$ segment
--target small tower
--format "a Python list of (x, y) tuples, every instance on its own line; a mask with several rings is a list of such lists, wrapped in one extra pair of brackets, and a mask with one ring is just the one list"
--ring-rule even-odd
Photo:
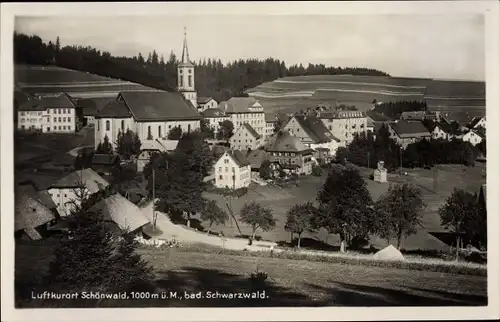
[(187, 100), (191, 101), (194, 107), (197, 108), (197, 94), (195, 90), (194, 79), (194, 66), (191, 62), (189, 58), (188, 45), (187, 46), (186, 28), (184, 28), (184, 40), (181, 61), (177, 67), (178, 81), (178, 90)]

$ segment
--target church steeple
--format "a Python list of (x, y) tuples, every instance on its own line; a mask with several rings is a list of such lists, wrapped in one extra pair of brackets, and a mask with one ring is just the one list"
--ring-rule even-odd
[(182, 54), (181, 61), (181, 65), (188, 66), (193, 66), (193, 65), (190, 60), (189, 55), (188, 47), (187, 42), (187, 36), (186, 27), (184, 27), (184, 38)]
[(184, 97), (192, 103), (194, 107), (197, 107), (197, 94), (195, 90), (194, 77), (194, 64), (190, 61), (188, 49), (186, 32), (186, 28), (184, 28), (184, 38), (182, 54), (181, 60), (177, 67), (178, 79), (178, 91), (181, 92)]

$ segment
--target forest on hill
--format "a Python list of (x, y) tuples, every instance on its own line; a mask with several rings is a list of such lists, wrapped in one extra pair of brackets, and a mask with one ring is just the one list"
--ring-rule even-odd
[[(95, 74), (101, 76), (124, 80), (137, 83), (154, 88), (171, 91), (176, 90), (177, 78), (176, 66), (179, 61), (172, 50), (169, 57), (165, 57), (154, 50), (146, 55), (140, 53), (133, 57), (121, 57), (113, 56), (108, 52), (98, 50), (90, 46), (61, 46), (59, 37), (54, 41), (45, 42), (38, 36), (29, 36), (24, 34), (14, 33), (14, 61), (18, 64), (45, 65), (52, 65)], [(281, 60), (272, 58), (240, 60), (224, 63), (220, 59), (208, 58), (194, 62), (196, 87), (199, 96), (210, 96), (219, 101), (228, 99), (234, 96), (242, 96), (246, 90), (281, 77), (292, 76), (323, 75), (337, 75), (342, 74), (380, 76), (391, 76), (375, 69), (342, 67), (328, 67), (322, 64), (309, 64), (306, 68), (302, 64), (288, 66)]]

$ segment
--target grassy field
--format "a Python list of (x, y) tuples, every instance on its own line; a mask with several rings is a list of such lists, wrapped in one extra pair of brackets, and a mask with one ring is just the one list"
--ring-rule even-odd
[[(402, 305), (406, 306), (487, 305), (487, 280), (485, 276), (473, 276), (401, 269), (363, 266), (294, 260), (279, 258), (238, 256), (206, 251), (199, 251), (187, 249), (167, 248), (169, 249), (140, 249), (139, 253), (154, 266), (157, 278), (155, 282), (156, 292), (167, 291), (177, 291), (180, 296), (184, 291), (194, 293), (210, 291), (224, 293), (242, 292), (255, 290), (255, 285), (250, 284), (249, 275), (257, 270), (269, 274), (266, 282), (258, 286), (257, 290), (265, 290), (268, 298), (255, 300), (229, 299), (216, 300), (212, 299), (192, 300), (169, 299), (163, 300), (142, 300), (101, 301), (100, 306), (140, 307), (153, 306), (161, 307), (260, 306), (389, 306)], [(92, 300), (85, 303), (73, 301), (19, 301), (20, 298), (28, 298), (33, 290), (44, 291), (34, 286), (46, 272), (56, 243), (45, 242), (16, 244), (15, 273), (17, 304), (26, 307), (54, 307), (97, 306)]]
[[(433, 175), (431, 170), (413, 169), (405, 169), (409, 175), (402, 178), (396, 174), (389, 174), (388, 179), (390, 183), (402, 182), (407, 180), (417, 185), (422, 191), (427, 207), (423, 219), (423, 227), (414, 235), (403, 241), (402, 248), (408, 250), (428, 249), (442, 251), (448, 251), (449, 247), (428, 233), (444, 231), (440, 224), (440, 220), (437, 211), (455, 187), (461, 187), (475, 193), (486, 179), (483, 175), (485, 164), (479, 164), (475, 167), (469, 168), (452, 165), (441, 165), (438, 176), (438, 193), (433, 193)], [(232, 209), (238, 218), (241, 209), (246, 202), (255, 201), (265, 206), (271, 207), (277, 220), (276, 228), (268, 232), (259, 231), (258, 235), (267, 240), (278, 242), (290, 241), (290, 234), (283, 229), (286, 221), (286, 213), (294, 204), (315, 200), (318, 189), (322, 186), (325, 177), (311, 177), (302, 177), (299, 187), (282, 188), (274, 186), (259, 186), (250, 190), (248, 194), (232, 202)], [(304, 234), (305, 239), (302, 245), (317, 248), (331, 248), (324, 244), (337, 247), (339, 242), (339, 235), (328, 235), (326, 231), (320, 230), (319, 232)], [(360, 168), (361, 175), (366, 179), (367, 187), (375, 201), (388, 190), (389, 184), (382, 184), (374, 182), (368, 179), (371, 173), (369, 169)], [(222, 232), (227, 236), (236, 236), (240, 234), (235, 224), (233, 220), (223, 225), (213, 226), (211, 230)], [(215, 201), (227, 211), (225, 197), (207, 193), (206, 197)], [(376, 248), (382, 248), (387, 246), (387, 242), (374, 237), (369, 242)], [(239, 223), (243, 235), (250, 235), (250, 228), (243, 224)], [(199, 227), (208, 228), (208, 222), (202, 222)]]

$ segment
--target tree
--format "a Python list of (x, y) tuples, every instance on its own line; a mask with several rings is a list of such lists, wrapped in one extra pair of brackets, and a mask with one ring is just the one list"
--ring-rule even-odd
[(259, 172), (260, 177), (264, 180), (268, 180), (271, 179), (272, 176), (271, 163), (269, 160), (264, 160), (261, 165)]
[(323, 170), (320, 165), (314, 164), (312, 168), (312, 175), (317, 176), (318, 176), (318, 177), (322, 175), (323, 171)]
[(264, 207), (259, 204), (255, 202), (251, 202), (244, 205), (240, 212), (240, 216), (242, 221), (251, 227), (252, 232), (249, 241), (249, 245), (252, 245), (256, 233), (259, 228), (264, 231), (268, 231), (273, 229), (276, 225), (276, 221), (273, 215), (272, 208)]
[(453, 233), (457, 234), (457, 259), (460, 246), (460, 234), (465, 234), (466, 242), (471, 243), (475, 243), (478, 247), (481, 241), (476, 238), (482, 233), (486, 233), (486, 220), (485, 211), (483, 217), (481, 214), (481, 206), (478, 202), (478, 196), (461, 189), (455, 188), (452, 193), (447, 199), (445, 204), (439, 208), (438, 213), (441, 219), (441, 223), (446, 229), (450, 229)]
[(182, 129), (180, 126), (176, 126), (171, 129), (168, 134), (168, 139), (171, 140), (180, 140), (181, 137), (183, 133)]
[(366, 238), (373, 228), (373, 214), (369, 207), (372, 203), (372, 199), (369, 192), (366, 187), (366, 183), (356, 169), (352, 167), (336, 166), (331, 169), (327, 177), (323, 186), (318, 193), (317, 199), (320, 204), (316, 217), (314, 221), (316, 227), (324, 227), (330, 232), (335, 232), (339, 233), (341, 241), (341, 252), (345, 251), (346, 245), (350, 240), (353, 235), (358, 238)]
[(285, 225), (285, 230), (298, 235), (297, 247), (300, 248), (301, 235), (305, 232), (313, 230), (313, 218), (317, 211), (311, 202), (307, 202), (303, 204), (296, 204), (288, 211), (287, 215), (287, 219)]
[(206, 139), (213, 139), (215, 135), (215, 131), (214, 130), (210, 125), (208, 120), (207, 119), (203, 119), (200, 123), (200, 126), (201, 132)]
[(141, 142), (137, 134), (138, 133), (133, 132), (128, 129), (125, 133), (119, 132), (117, 136), (116, 150), (119, 155), (123, 156), (127, 159), (130, 159), (130, 157), (136, 155), (140, 152)]
[(232, 136), (234, 131), (234, 127), (233, 123), (229, 120), (223, 120), (225, 121), (219, 123), (219, 130), (217, 134), (217, 139), (222, 140), (227, 140)]
[(113, 155), (113, 148), (111, 144), (107, 135), (104, 136), (103, 142), (99, 142), (99, 143), (96, 149), (96, 154), (106, 154)]
[(206, 203), (205, 208), (201, 215), (201, 219), (205, 221), (209, 221), (209, 229), (211, 228), (213, 224), (224, 224), (229, 219), (229, 215), (222, 209), (217, 205), (216, 201), (212, 200), (211, 200)]
[(408, 183), (397, 185), (391, 185), (388, 191), (378, 199), (374, 206), (376, 218), (379, 218), (377, 230), (380, 236), (388, 240), (393, 237), (397, 239), (397, 248), (400, 248), (403, 237), (411, 236), (417, 232), (417, 227), (422, 225), (422, 217), (426, 206), (423, 200), (420, 190), (414, 186)]

